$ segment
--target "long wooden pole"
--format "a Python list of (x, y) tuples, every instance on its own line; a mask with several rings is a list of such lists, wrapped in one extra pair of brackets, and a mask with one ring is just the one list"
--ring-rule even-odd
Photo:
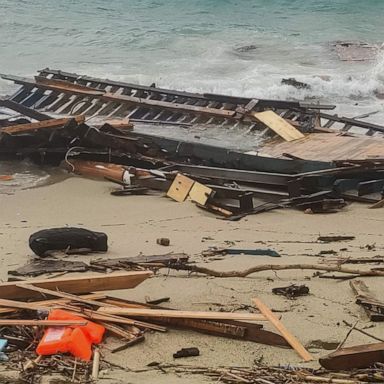
[(57, 297), (86, 304), (92, 305), (100, 307), (101, 306), (111, 306), (116, 307), (111, 304), (102, 303), (95, 300), (83, 298), (83, 297), (64, 292), (59, 291), (55, 290), (52, 290), (40, 287), (37, 287), (31, 284), (23, 283), (19, 283), (21, 284), (16, 284), (17, 287), (37, 292), (55, 297)]
[(0, 325), (3, 326), (37, 326), (52, 327), (56, 326), (60, 327), (69, 326), (85, 326), (88, 322), (85, 320), (24, 320), (4, 319), (0, 319)]
[(288, 331), (288, 330), (279, 320), (265, 304), (258, 298), (254, 298), (252, 301), (263, 315), (264, 315), (267, 320), (271, 322), (274, 326), (281, 334), (298, 354), (306, 361), (311, 361), (314, 359), (311, 355), (304, 347), (295, 336)]
[(223, 320), (238, 320), (261, 321), (265, 321), (266, 319), (264, 315), (248, 313), (223, 312), (185, 311), (156, 309), (134, 308), (124, 308), (102, 307), (97, 312), (122, 316), (143, 317), (155, 317), (178, 318), (200, 319)]

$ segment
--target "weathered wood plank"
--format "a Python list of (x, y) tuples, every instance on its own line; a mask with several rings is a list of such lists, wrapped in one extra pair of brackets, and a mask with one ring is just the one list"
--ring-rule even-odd
[(143, 317), (161, 317), (195, 319), (230, 320), (266, 321), (265, 316), (259, 314), (245, 313), (239, 313), (231, 312), (227, 313), (223, 312), (188, 311), (157, 309), (133, 308), (124, 308), (102, 307), (97, 311), (104, 314), (112, 314), (120, 316)]
[(384, 342), (371, 344), (361, 345), (346, 348), (342, 348), (326, 356), (319, 359), (320, 364), (325, 368), (329, 370), (333, 370), (337, 371), (342, 370), (348, 370), (360, 368), (366, 368), (372, 366), (374, 363), (379, 362), (384, 363)]
[(55, 128), (61, 127), (68, 123), (70, 120), (74, 119), (78, 123), (84, 123), (85, 117), (81, 115), (80, 116), (76, 116), (72, 118), (65, 118), (45, 120), (34, 123), (24, 124), (19, 124), (2, 128), (0, 131), (1, 132), (12, 134), (19, 133), (36, 130), (42, 129)]
[[(78, 294), (96, 291), (103, 291), (133, 288), (151, 276), (153, 272), (147, 271), (136, 271), (134, 272), (117, 272), (104, 275), (90, 275), (80, 276), (49, 279), (32, 279), (27, 281), (28, 284), (32, 284), (38, 287), (54, 290), (58, 290), (70, 293)], [(0, 284), (0, 298), (11, 299), (40, 298), (41, 294), (16, 286), (24, 282), (8, 282)]]
[(270, 110), (266, 111), (260, 112), (251, 112), (250, 115), (257, 119), (271, 129), (285, 140), (289, 142), (300, 139), (305, 137), (301, 132), (294, 127), (281, 117), (274, 112)]
[(254, 298), (252, 301), (269, 322), (270, 321), (273, 325), (281, 334), (298, 354), (306, 361), (311, 361), (314, 359), (311, 355), (304, 347), (295, 336), (288, 331), (288, 330), (279, 320), (265, 304), (258, 298)]
[(56, 327), (73, 326), (84, 326), (88, 323), (85, 319), (84, 321), (80, 320), (26, 320), (4, 319), (0, 319), (0, 325), (9, 327), (12, 326), (34, 326), (53, 327), (58, 326)]

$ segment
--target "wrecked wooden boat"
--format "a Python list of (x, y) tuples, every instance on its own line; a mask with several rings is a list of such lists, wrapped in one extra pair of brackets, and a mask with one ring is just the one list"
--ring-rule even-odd
[(335, 105), (310, 104), (305, 102), (273, 100), (239, 97), (206, 93), (201, 94), (160, 88), (97, 78), (47, 68), (39, 71), (38, 75), (33, 79), (9, 75), (2, 75), (2, 79), (11, 80), (22, 87), (11, 96), (10, 100), (26, 107), (30, 107), (38, 111), (57, 114), (83, 114), (87, 116), (100, 116), (110, 118), (128, 118), (133, 122), (158, 123), (182, 125), (218, 125), (224, 127), (235, 127), (240, 126), (253, 130), (259, 130), (265, 133), (266, 126), (252, 117), (251, 112), (260, 112), (268, 110), (272, 110), (303, 132), (310, 132), (315, 130), (334, 129), (352, 132), (356, 129), (361, 132), (370, 135), (380, 134), (384, 133), (384, 127), (376, 124), (368, 123), (364, 121), (332, 115), (326, 112), (334, 109)]

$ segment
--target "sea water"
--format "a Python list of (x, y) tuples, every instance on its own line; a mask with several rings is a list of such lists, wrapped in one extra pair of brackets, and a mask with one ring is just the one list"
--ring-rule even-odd
[[(367, 120), (384, 124), (383, 101), (376, 97), (376, 93), (384, 92), (384, 59), (379, 56), (377, 60), (364, 62), (341, 62), (332, 48), (334, 41), (360, 41), (381, 45), (384, 35), (384, 0), (142, 0), (0, 0), (0, 72), (33, 77), (37, 70), (46, 67), (106, 78), (149, 85), (154, 82), (157, 86), (197, 92), (219, 93), (260, 98), (297, 99), (338, 104), (338, 112), (352, 116), (374, 111), (380, 111)], [(299, 89), (281, 84), (281, 79), (293, 77), (310, 85), (311, 89)], [(0, 81), (0, 94), (11, 93), (17, 88), (11, 82)], [(235, 145), (241, 147), (241, 142), (250, 142), (242, 139)]]

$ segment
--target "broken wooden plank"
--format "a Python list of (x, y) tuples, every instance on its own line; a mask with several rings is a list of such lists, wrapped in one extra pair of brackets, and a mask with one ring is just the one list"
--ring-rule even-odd
[(375, 313), (365, 306), (361, 304), (361, 299), (365, 299), (369, 300), (378, 301), (376, 297), (372, 294), (367, 286), (364, 281), (360, 280), (350, 280), (350, 286), (354, 293), (356, 297), (356, 303), (362, 306), (364, 310), (370, 321), (379, 322), (384, 321), (384, 315), (379, 313)]
[(273, 325), (281, 334), (298, 354), (306, 361), (311, 361), (314, 359), (311, 355), (304, 347), (295, 336), (288, 331), (288, 330), (279, 320), (265, 304), (258, 298), (254, 298), (252, 301), (263, 315), (264, 315), (266, 319), (272, 323)]
[(82, 326), (86, 326), (88, 322), (85, 320), (25, 320), (5, 319), (0, 319), (0, 326), (4, 326), (8, 327), (13, 326), (36, 326), (51, 327)]
[(104, 307), (100, 307), (97, 312), (105, 314), (111, 314), (120, 316), (141, 317), (164, 317), (175, 318), (196, 319), (229, 320), (239, 320), (260, 321), (264, 321), (266, 320), (265, 316), (258, 314), (246, 313), (224, 312), (186, 311), (158, 309), (132, 308), (122, 308)]
[(273, 111), (269, 110), (268, 111), (258, 112), (252, 112), (249, 114), (258, 120), (271, 129), (280, 136), (286, 141), (291, 141), (301, 139), (305, 137), (302, 133)]
[(342, 348), (326, 356), (319, 359), (321, 366), (329, 370), (333, 370), (337, 371), (342, 370), (348, 370), (369, 367), (378, 362), (384, 363), (384, 342), (369, 344), (355, 346), (346, 348)]
[(195, 181), (179, 173), (178, 173), (173, 182), (167, 193), (167, 196), (178, 202), (184, 202), (188, 195), (195, 182)]
[(72, 118), (65, 118), (45, 120), (33, 123), (25, 124), (19, 124), (11, 126), (6, 127), (1, 129), (0, 132), (11, 134), (19, 133), (37, 130), (43, 129), (63, 127), (65, 125), (71, 120), (74, 119), (78, 123), (84, 123), (85, 117), (81, 115), (80, 116), (76, 116)]
[(35, 76), (35, 80), (37, 84), (45, 84), (58, 87), (66, 90), (75, 92), (76, 91), (80, 91), (83, 93), (88, 94), (94, 96), (98, 96), (103, 95), (107, 92), (104, 90), (100, 90), (90, 87), (78, 84), (68, 82), (68, 81), (57, 79), (50, 79), (40, 76)]
[[(69, 277), (50, 279), (38, 279), (28, 280), (27, 283), (39, 287), (71, 293), (77, 294), (86, 293), (97, 291), (125, 289), (133, 288), (154, 274), (149, 271), (130, 271), (128, 272), (116, 272), (105, 275), (90, 275)], [(0, 284), (0, 298), (9, 299), (21, 299), (41, 297), (39, 293), (19, 288), (16, 284), (22, 284), (23, 280), (18, 282), (8, 282)]]

